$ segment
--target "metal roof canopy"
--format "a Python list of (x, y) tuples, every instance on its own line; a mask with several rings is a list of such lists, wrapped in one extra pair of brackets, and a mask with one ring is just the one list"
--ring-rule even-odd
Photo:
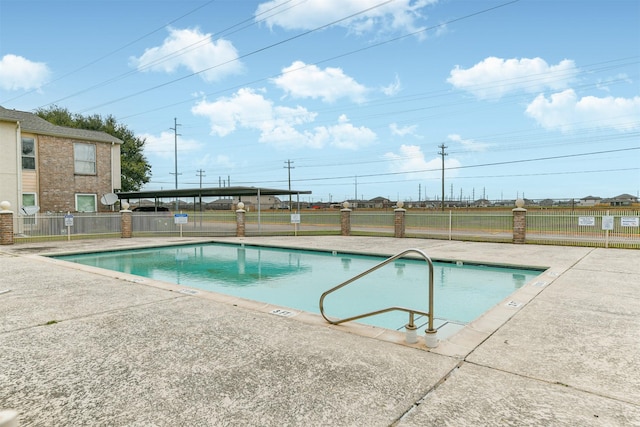
[[(261, 232), (262, 227), (261, 218), (261, 213), (260, 196), (285, 195), (297, 195), (298, 199), (297, 203), (299, 209), (299, 194), (311, 194), (311, 191), (302, 191), (262, 188), (258, 187), (246, 187), (238, 186), (236, 187), (225, 187), (203, 188), (181, 189), (129, 192), (124, 192), (116, 193), (119, 199), (131, 199), (154, 198), (157, 206), (157, 199), (168, 198), (180, 198), (191, 197), (196, 198), (222, 196), (257, 196), (258, 218), (258, 232)], [(297, 234), (297, 223), (295, 225)]]
[(237, 186), (235, 187), (224, 187), (202, 188), (159, 190), (154, 190), (131, 192), (122, 192), (116, 193), (119, 199), (163, 198), (198, 197), (233, 196), (262, 196), (312, 194), (312, 191), (303, 191), (263, 188), (259, 187), (249, 187)]

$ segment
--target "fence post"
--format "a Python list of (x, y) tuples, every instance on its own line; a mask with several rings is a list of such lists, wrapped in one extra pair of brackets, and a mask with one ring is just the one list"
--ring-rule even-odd
[(246, 211), (244, 210), (244, 206), (245, 206), (243, 202), (239, 202), (237, 205), (236, 216), (236, 237), (245, 237), (245, 215)]
[(526, 214), (527, 210), (523, 208), (524, 204), (524, 200), (518, 198), (515, 203), (517, 207), (512, 210), (513, 214), (513, 244), (524, 244), (526, 239)]
[(126, 202), (122, 202), (121, 205), (122, 209), (119, 211), (121, 215), (121, 238), (132, 238), (132, 212), (129, 208), (130, 204)]
[(2, 201), (0, 204), (0, 245), (10, 245), (14, 244), (13, 216), (13, 212), (9, 209), (12, 205), (7, 201)]
[(349, 207), (349, 202), (344, 201), (343, 205), (344, 209), (341, 209), (341, 236), (350, 236), (351, 232), (351, 226), (350, 215), (352, 211)]
[(394, 219), (394, 237), (399, 238), (405, 238), (405, 215), (406, 211), (403, 207), (404, 203), (399, 200), (397, 204), (398, 208), (394, 209), (395, 216)]

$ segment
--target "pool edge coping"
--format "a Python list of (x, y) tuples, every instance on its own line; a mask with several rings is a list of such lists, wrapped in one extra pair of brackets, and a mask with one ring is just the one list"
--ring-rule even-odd
[[(436, 348), (427, 348), (423, 336), (419, 336), (417, 343), (412, 344), (406, 343), (404, 332), (353, 322), (348, 324), (334, 325), (330, 324), (319, 314), (205, 290), (116, 271), (71, 262), (52, 257), (57, 256), (101, 252), (106, 251), (82, 251), (55, 252), (38, 254), (23, 254), (17, 255), (47, 262), (60, 263), (67, 267), (131, 283), (153, 287), (185, 296), (198, 297), (272, 315), (274, 310), (281, 310), (296, 313), (289, 316), (281, 316), (301, 321), (306, 324), (319, 326), (368, 338), (378, 339), (384, 341), (459, 359), (463, 359), (505, 324), (523, 308), (527, 306), (538, 294), (569, 268), (561, 269), (548, 267), (538, 275), (478, 317), (448, 337), (439, 341)], [(297, 246), (272, 244), (266, 245), (251, 243), (220, 241), (208, 239), (198, 242), (147, 244), (134, 248), (124, 248), (119, 250), (129, 250), (211, 243), (218, 243), (239, 246), (243, 245), (332, 253), (327, 249), (316, 249)], [(545, 267), (504, 264), (469, 261), (468, 264), (541, 269)], [(343, 254), (366, 255), (388, 257), (388, 254), (374, 253), (362, 251), (338, 251)], [(466, 261), (461, 260), (436, 258), (435, 261), (449, 262)], [(118, 252), (117, 248), (108, 251)]]

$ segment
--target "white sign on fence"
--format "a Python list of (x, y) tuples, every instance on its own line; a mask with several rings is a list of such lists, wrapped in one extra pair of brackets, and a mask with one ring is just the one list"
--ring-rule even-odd
[(614, 228), (614, 216), (603, 216), (602, 219), (602, 230), (613, 230)]
[(621, 226), (624, 227), (639, 227), (640, 225), (640, 218), (638, 217), (621, 217)]
[(300, 222), (300, 214), (291, 214), (291, 223), (294, 224), (299, 224)]
[(177, 224), (187, 224), (188, 222), (188, 214), (174, 214), (174, 223)]
[(64, 225), (68, 227), (70, 227), (74, 225), (74, 219), (73, 215), (69, 214), (65, 214), (67, 215), (64, 215)]
[(582, 216), (578, 218), (578, 225), (581, 226), (595, 226), (595, 217), (586, 217)]

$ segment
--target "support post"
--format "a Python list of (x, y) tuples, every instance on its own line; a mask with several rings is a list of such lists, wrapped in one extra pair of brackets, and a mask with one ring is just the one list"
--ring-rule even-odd
[(349, 207), (349, 203), (345, 201), (343, 204), (343, 209), (341, 209), (341, 236), (351, 236), (351, 226), (350, 215), (352, 211)]
[(513, 215), (513, 244), (524, 244), (526, 239), (526, 214), (527, 210), (523, 208), (524, 204), (524, 200), (520, 199), (516, 199), (516, 208), (512, 209)]
[(10, 245), (14, 244), (14, 223), (13, 225), (14, 218), (13, 211), (9, 210), (11, 206), (8, 201), (2, 201), (0, 204), (0, 245)]
[(132, 211), (129, 209), (129, 205), (126, 201), (121, 204), (122, 209), (119, 211), (121, 215), (121, 238), (132, 238)]
[(240, 201), (237, 205), (236, 216), (236, 237), (245, 237), (245, 215), (246, 211), (244, 209), (244, 203)]
[(394, 210), (395, 215), (394, 220), (394, 237), (399, 238), (405, 238), (405, 217), (406, 211), (403, 207), (403, 202), (399, 201), (397, 205), (399, 207)]

